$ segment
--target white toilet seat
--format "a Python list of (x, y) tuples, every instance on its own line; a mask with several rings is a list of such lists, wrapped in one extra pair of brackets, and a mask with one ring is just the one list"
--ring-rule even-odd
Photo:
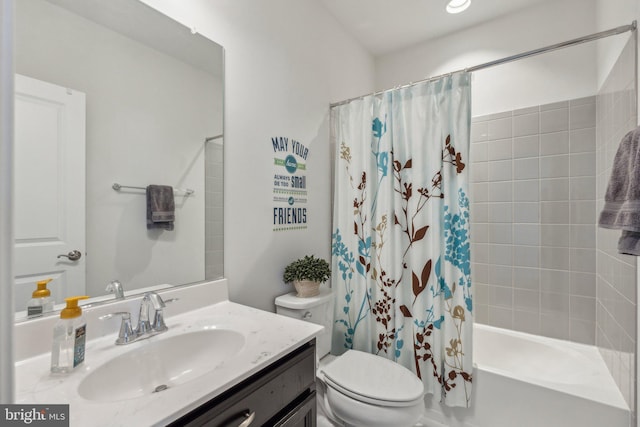
[(381, 357), (355, 350), (349, 350), (321, 369), (326, 385), (357, 401), (368, 404), (387, 407), (406, 407), (413, 406), (423, 401), (424, 388), (421, 380), (406, 368), (390, 360)]

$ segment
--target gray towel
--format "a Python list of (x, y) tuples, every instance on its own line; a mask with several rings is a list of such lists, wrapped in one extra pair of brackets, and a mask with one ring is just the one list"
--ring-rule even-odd
[(618, 244), (619, 253), (626, 253), (638, 255), (637, 251), (640, 247), (640, 127), (625, 135), (620, 144), (615, 157), (610, 178), (605, 195), (605, 204), (599, 218), (599, 226), (605, 228), (624, 230)]
[(620, 238), (618, 242), (618, 252), (622, 254), (640, 256), (640, 232), (638, 232), (623, 230)]
[(162, 229), (170, 231), (174, 229), (175, 211), (175, 206), (173, 190), (172, 186), (156, 185), (149, 185), (146, 189), (147, 213), (147, 229)]

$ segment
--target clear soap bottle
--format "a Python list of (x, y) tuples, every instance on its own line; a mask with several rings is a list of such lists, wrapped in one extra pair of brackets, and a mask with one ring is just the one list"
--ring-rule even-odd
[(56, 324), (53, 331), (53, 341), (51, 357), (51, 373), (71, 373), (75, 367), (81, 364), (84, 360), (85, 352), (86, 330), (86, 322), (81, 309), (78, 305), (78, 300), (89, 298), (88, 296), (73, 296), (65, 299), (66, 303), (66, 307), (60, 312), (60, 318)]
[(47, 284), (53, 279), (48, 279), (37, 282), (37, 289), (32, 294), (32, 299), (29, 300), (27, 304), (27, 317), (36, 317), (41, 315), (44, 313), (53, 311), (54, 305), (54, 301), (48, 288), (47, 290)]

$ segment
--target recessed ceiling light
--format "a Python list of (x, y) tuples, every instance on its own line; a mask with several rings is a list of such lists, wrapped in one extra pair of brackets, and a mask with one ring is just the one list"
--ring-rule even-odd
[(446, 11), (449, 13), (454, 14), (459, 13), (465, 10), (470, 6), (471, 0), (450, 0), (446, 7)]

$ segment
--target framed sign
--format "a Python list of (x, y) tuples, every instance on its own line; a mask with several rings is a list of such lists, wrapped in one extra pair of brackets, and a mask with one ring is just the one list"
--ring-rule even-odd
[(307, 229), (307, 185), (306, 164), (310, 149), (298, 141), (285, 137), (272, 137), (271, 141), (274, 152), (273, 177), (273, 231), (280, 231)]

